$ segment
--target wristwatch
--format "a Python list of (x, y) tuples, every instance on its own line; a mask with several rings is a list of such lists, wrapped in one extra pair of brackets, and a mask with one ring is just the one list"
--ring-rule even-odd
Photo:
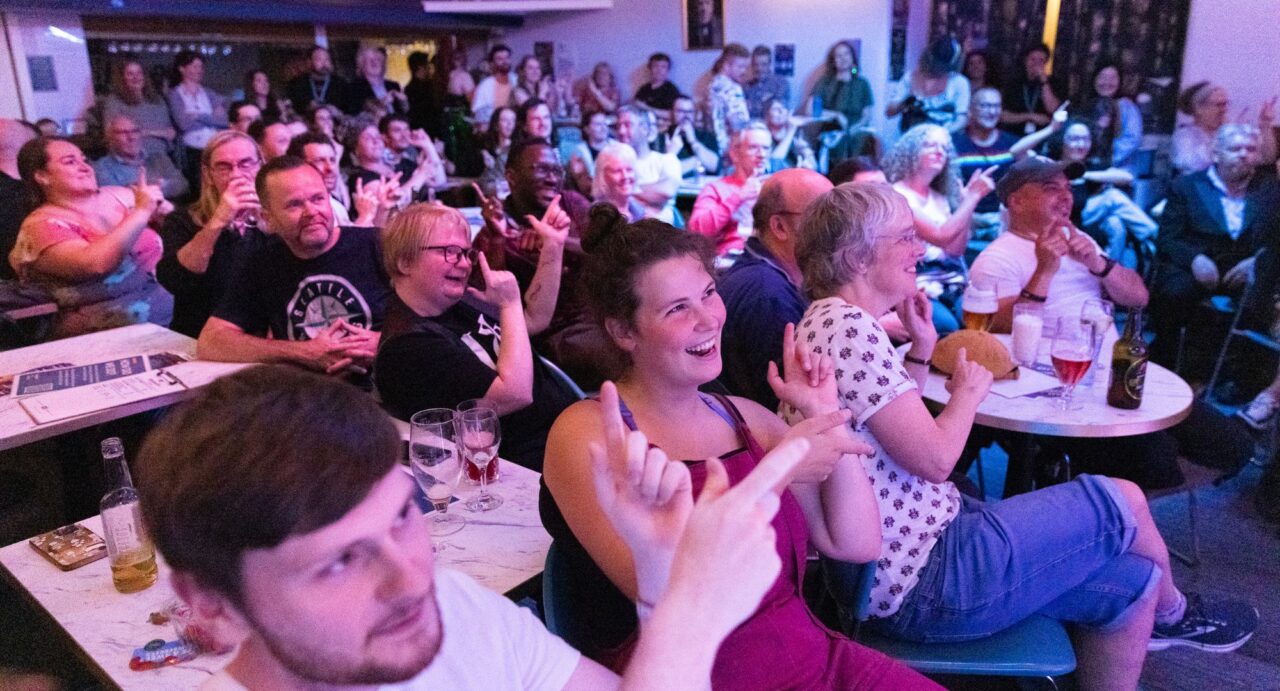
[(1104, 262), (1104, 266), (1102, 270), (1098, 272), (1090, 271), (1091, 274), (1100, 278), (1106, 278), (1111, 272), (1117, 264), (1117, 260), (1105, 255), (1102, 255)]

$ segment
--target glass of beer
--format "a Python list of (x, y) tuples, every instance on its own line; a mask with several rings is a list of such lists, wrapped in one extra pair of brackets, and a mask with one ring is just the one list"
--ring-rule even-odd
[(980, 331), (989, 331), (998, 307), (996, 292), (992, 289), (983, 288), (975, 285), (970, 285), (965, 291), (962, 302), (963, 322), (964, 328)]

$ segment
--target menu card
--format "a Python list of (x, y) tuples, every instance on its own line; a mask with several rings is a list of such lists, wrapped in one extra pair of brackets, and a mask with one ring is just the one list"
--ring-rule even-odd
[(174, 375), (162, 369), (139, 373), (130, 376), (111, 378), (84, 385), (33, 395), (18, 399), (19, 404), (38, 425), (78, 416), (176, 392), (186, 389), (186, 385)]

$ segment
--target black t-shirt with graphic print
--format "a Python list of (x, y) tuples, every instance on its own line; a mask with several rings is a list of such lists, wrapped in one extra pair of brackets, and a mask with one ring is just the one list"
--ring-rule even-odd
[(313, 259), (298, 259), (283, 242), (274, 242), (255, 249), (240, 265), (239, 272), (212, 315), (232, 323), (251, 335), (288, 340), (307, 340), (338, 318), (342, 318), (354, 325), (377, 330), (381, 328), (386, 302), (392, 291), (381, 260), (381, 247), (377, 228), (341, 227), (338, 242), (326, 253)]
[[(461, 301), (437, 317), (421, 317), (394, 294), (389, 299), (383, 332), (374, 369), (375, 385), (385, 407), (395, 417), (407, 421), (415, 412), (429, 408), (453, 408), (465, 400), (483, 397), (497, 376), (496, 365), (501, 344), (501, 330), (496, 319)], [(502, 437), (499, 453), (501, 457), (541, 472), (547, 434), (558, 415), (576, 400), (576, 395), (534, 354), (533, 404), (500, 417)]]

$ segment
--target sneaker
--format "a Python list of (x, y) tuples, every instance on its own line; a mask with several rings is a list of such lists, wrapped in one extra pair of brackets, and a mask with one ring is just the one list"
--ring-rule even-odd
[(1197, 593), (1184, 593), (1187, 600), (1187, 607), (1183, 618), (1176, 623), (1164, 625), (1157, 623), (1154, 628), (1148, 646), (1148, 651), (1159, 651), (1175, 646), (1187, 646), (1210, 652), (1230, 652), (1239, 648), (1249, 640), (1257, 627), (1259, 616), (1257, 610), (1250, 604), (1233, 600), (1206, 602)]
[(1280, 407), (1280, 401), (1267, 390), (1258, 395), (1243, 408), (1238, 411), (1237, 415), (1247, 424), (1255, 430), (1263, 430), (1274, 418)]

